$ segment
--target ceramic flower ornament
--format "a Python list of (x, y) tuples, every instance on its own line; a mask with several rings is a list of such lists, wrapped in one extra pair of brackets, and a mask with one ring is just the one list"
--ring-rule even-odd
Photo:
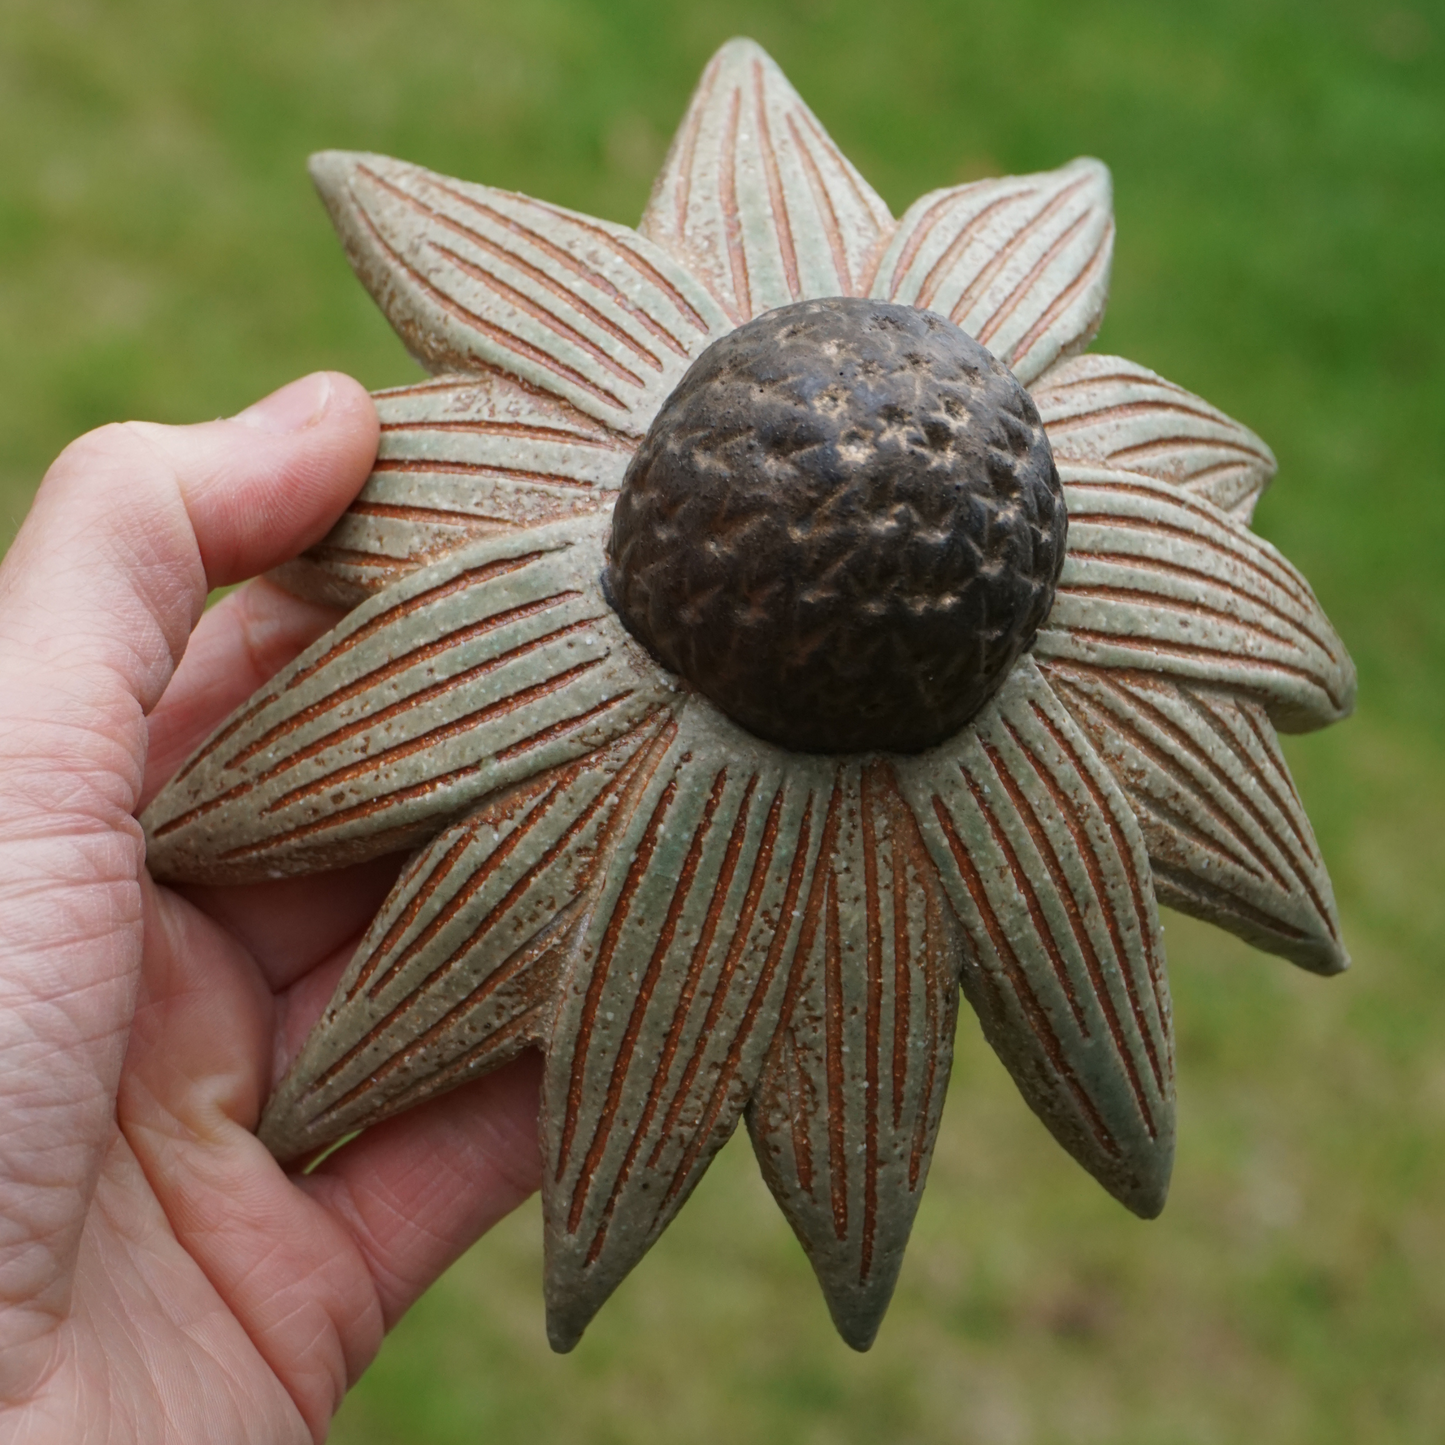
[(1328, 877), (1274, 733), (1321, 726), (1349, 712), (1355, 679), (1346, 653), (1303, 578), (1246, 524), (1275, 463), (1257, 436), (1134, 362), (1081, 353), (1101, 322), (1113, 239), (1108, 172), (1096, 161), (932, 192), (895, 221), (761, 49), (735, 40), (709, 63), (637, 230), (373, 155), (322, 154), (312, 169), (356, 270), (432, 380), (377, 395), (384, 431), (374, 474), (330, 537), (281, 575), (296, 592), (352, 604), (351, 614), (216, 731), (145, 814), (151, 870), (165, 880), (240, 881), (326, 869), (400, 849), (417, 849), (264, 1117), (260, 1132), (280, 1159), (295, 1159), (539, 1046), (544, 1052), (546, 1287), (550, 1339), (565, 1350), (669, 1222), (726, 1138), (745, 1119), (765, 1178), (812, 1260), (840, 1332), (858, 1349), (871, 1343), (897, 1277), (943, 1107), (960, 986), (1028, 1103), (1068, 1151), (1126, 1206), (1148, 1217), (1163, 1206), (1174, 1142), (1173, 1040), (1156, 899), (1324, 974), (1346, 966)]

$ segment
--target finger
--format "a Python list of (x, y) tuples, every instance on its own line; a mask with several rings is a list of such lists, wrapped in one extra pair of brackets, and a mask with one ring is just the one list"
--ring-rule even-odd
[(179, 666), (149, 718), (148, 756), (139, 809), (143, 809), (163, 784), (226, 716), (248, 699), (254, 691), (338, 621), (342, 610), (299, 600), (261, 577), (225, 597), (204, 613), (191, 636)]
[(376, 1126), (325, 1159), (296, 1183), (341, 1222), (369, 1267), (388, 1330), (431, 1283), (478, 1238), (540, 1187), (542, 1164), (537, 1132), (542, 1068), (540, 1055), (530, 1050), (509, 1065), (399, 1117)]
[[(530, 1049), (509, 1065), (369, 1130), (322, 1160), (310, 1173), (296, 1176), (297, 1185), (326, 1208), (340, 1222), (367, 1263), (388, 1331), (425, 1289), (478, 1238), (540, 1187), (542, 1166), (538, 1126), (542, 1065), (540, 1055)], [(351, 955), (338, 952), (276, 1000), (275, 1078), (279, 1080), (327, 1003)]]
[(146, 882), (147, 934), (143, 987), (117, 1103), (119, 1123), (181, 1247), (194, 1259), (289, 1393), (318, 1440), (345, 1391), (378, 1349), (383, 1331), (382, 1311), (367, 1263), (347, 1226), (285, 1175), (253, 1134), (270, 1066), (272, 995), (243, 949), (184, 900)]
[(334, 873), (226, 887), (190, 886), (176, 890), (245, 945), (273, 991), (284, 991), (344, 945), (351, 952), (391, 889), (406, 855), (396, 854)]
[(118, 1109), (121, 1126), (182, 1247), (195, 1259), (287, 1389), (318, 1439), (347, 1386), (375, 1353), (383, 1331), (473, 1239), (537, 1188), (542, 1167), (536, 1138), (540, 1066), (531, 1056), (365, 1135), (327, 1160), (309, 1177), (289, 1180), (252, 1133), (264, 1087), (275, 1004), (243, 948), (169, 891), (147, 884), (147, 943), (143, 995), (136, 1017)]
[(145, 713), (160, 696), (210, 586), (271, 565), (320, 536), (364, 480), (375, 448), (377, 422), (369, 397), (345, 377), (321, 375), (286, 388), (243, 419), (175, 429), (135, 424), (104, 429), (73, 445), (52, 468), (0, 572), (0, 936), (0, 1211), (8, 1226), (0, 1253), (8, 1300), (45, 1302), (66, 1289), (102, 1151), (113, 1131), (115, 1095), (134, 1002), (142, 936), (142, 839), (134, 819), (146, 742)]

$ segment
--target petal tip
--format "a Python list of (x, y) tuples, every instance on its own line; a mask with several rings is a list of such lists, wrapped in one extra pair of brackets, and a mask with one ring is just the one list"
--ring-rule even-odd
[(1331, 938), (1323, 941), (1309, 956), (1297, 958), (1293, 960), (1308, 971), (1323, 977), (1337, 976), (1349, 970), (1352, 964), (1351, 957), (1339, 940)]
[(1153, 1157), (1141, 1160), (1137, 1171), (1123, 1178), (1105, 1181), (1106, 1187), (1115, 1198), (1139, 1218), (1149, 1221), (1160, 1216), (1166, 1204), (1171, 1180), (1174, 1149), (1172, 1134), (1167, 1140), (1161, 1139)]
[(303, 1141), (304, 1130), (297, 1129), (285, 1102), (274, 1096), (265, 1109), (256, 1131), (259, 1140), (283, 1167), (313, 1151), (316, 1146)]
[(854, 1297), (840, 1297), (824, 1289), (831, 1319), (840, 1337), (849, 1348), (861, 1354), (870, 1351), (876, 1340), (893, 1293), (891, 1283), (887, 1289), (861, 1299)]
[(306, 1160), (328, 1151), (358, 1129), (343, 1125), (335, 1128), (318, 1127), (306, 1117), (303, 1107), (312, 1091), (319, 1070), (315, 1058), (318, 1037), (323, 1029), (319, 1024), (288, 1073), (267, 1100), (256, 1128), (256, 1135), (278, 1163), (287, 1168), (303, 1166)]
[(837, 1333), (848, 1347), (860, 1354), (869, 1351), (875, 1342), (894, 1295), (903, 1260), (904, 1240), (873, 1260), (867, 1279), (860, 1279), (859, 1260), (854, 1251), (831, 1251), (816, 1238), (810, 1241), (800, 1234)]
[(363, 162), (371, 158), (364, 153), (336, 150), (314, 152), (308, 159), (308, 171), (314, 186), (344, 243), (350, 229), (354, 226), (358, 204), (353, 193), (353, 184)]
[(567, 1281), (558, 1281), (556, 1267), (549, 1261), (545, 1291), (546, 1331), (549, 1346), (555, 1354), (568, 1354), (575, 1348), (611, 1291), (588, 1288), (585, 1282), (575, 1276)]
[(1095, 183), (1108, 194), (1112, 195), (1112, 173), (1107, 164), (1094, 156), (1080, 156), (1070, 161), (1061, 169), (1067, 171), (1079, 171), (1088, 172), (1093, 178)]
[(363, 153), (338, 150), (324, 150), (312, 154), (308, 159), (308, 172), (321, 195), (327, 199), (344, 188), (363, 157)]
[(573, 1319), (570, 1313), (554, 1310), (548, 1307), (546, 1319), (546, 1330), (549, 1346), (555, 1354), (568, 1354), (578, 1345), (586, 1327), (586, 1321), (579, 1324)]
[(400, 169), (418, 170), (390, 157), (362, 151), (325, 150), (310, 154), (307, 162), (308, 172), (317, 191), (337, 227), (345, 233), (348, 222), (354, 225), (361, 203), (356, 194), (358, 178), (365, 182), (367, 172), (375, 174), (394, 174)]
[(876, 1338), (881, 1321), (877, 1321), (868, 1328), (852, 1331), (838, 1324), (838, 1331), (845, 1344), (857, 1353), (866, 1353), (871, 1350)]
[(770, 55), (759, 43), (750, 37), (740, 35), (732, 37), (722, 44), (714, 54), (714, 59), (725, 64), (742, 62), (758, 59), (773, 63)]
[(1357, 699), (1358, 675), (1353, 659), (1346, 654), (1344, 660), (1344, 673), (1339, 713), (1340, 721), (1354, 714)]
[(1298, 928), (1288, 935), (1261, 930), (1255, 935), (1242, 928), (1231, 929), (1246, 942), (1284, 959), (1305, 971), (1320, 977), (1336, 976), (1351, 968), (1351, 959), (1340, 936), (1340, 924), (1332, 888), (1326, 879), (1324, 883), (1323, 898), (1305, 927)]

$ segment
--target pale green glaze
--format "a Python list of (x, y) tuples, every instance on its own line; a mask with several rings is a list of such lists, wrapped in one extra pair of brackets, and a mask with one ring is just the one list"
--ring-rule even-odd
[[(866, 1349), (887, 1308), (924, 1182), (946, 1088), (960, 985), (1025, 1098), (1073, 1156), (1131, 1209), (1147, 1217), (1163, 1207), (1174, 1147), (1173, 1042), (1155, 895), (1321, 973), (1346, 965), (1326, 871), (1273, 733), (1324, 725), (1350, 710), (1355, 674), (1300, 574), (1246, 526), (1275, 461), (1253, 432), (1143, 368), (1118, 358), (1078, 356), (1103, 316), (1113, 235), (1108, 171), (1097, 161), (931, 193), (896, 222), (759, 48), (734, 40), (706, 70), (637, 232), (381, 157), (326, 153), (313, 171), (357, 271), (434, 381), (379, 395), (384, 432), (375, 472), (330, 537), (277, 577), (294, 590), (356, 609), (218, 731), (145, 813), (151, 870), (162, 879), (226, 882), (320, 870), (404, 847), (418, 847), (265, 1115), (261, 1135), (282, 1160), (296, 1159), (537, 1046), (547, 1055), (542, 1121), (549, 1336), (566, 1350), (671, 1219), (724, 1140), (746, 1118), (764, 1176), (807, 1250), (843, 1337)], [(918, 756), (807, 757), (756, 741), (656, 664), (618, 623), (599, 584), (612, 501), (640, 435), (692, 359), (742, 320), (801, 297), (866, 294), (947, 311), (1032, 387), (1065, 485), (1072, 526), (1056, 604), (1035, 644), (980, 715), (943, 745)]]

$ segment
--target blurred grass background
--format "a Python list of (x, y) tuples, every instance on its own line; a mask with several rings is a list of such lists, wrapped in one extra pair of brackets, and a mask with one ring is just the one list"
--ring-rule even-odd
[(374, 387), (406, 381), (415, 370), (347, 268), (304, 173), (311, 149), (369, 148), (633, 223), (699, 69), (731, 33), (759, 38), (896, 212), (933, 186), (1098, 154), (1114, 167), (1119, 225), (1112, 307), (1098, 346), (1142, 360), (1259, 429), (1282, 463), (1256, 525), (1307, 573), (1360, 663), (1360, 713), (1344, 727), (1286, 743), (1339, 893), (1356, 970), (1333, 982), (1303, 976), (1189, 920), (1167, 917), (1179, 1040), (1180, 1137), (1172, 1200), (1160, 1221), (1142, 1225), (1106, 1198), (1047, 1138), (966, 1022), (942, 1137), (895, 1305), (872, 1354), (855, 1357), (834, 1338), (805, 1262), (737, 1140), (572, 1357), (551, 1357), (543, 1338), (536, 1203), (486, 1238), (405, 1320), (341, 1412), (334, 1438), (345, 1445), (452, 1445), (458, 1442), (966, 1442), (971, 1445), (1439, 1442), (1445, 1435), (1445, 546), (1445, 5), (1333, 0), (889, 0), (716, 0), (706, 5), (647, 0), (246, 0), (4, 0), (0, 14), (0, 531), (9, 539), (48, 460), (76, 433), (117, 417), (186, 421), (227, 413), (308, 368), (343, 367)]

